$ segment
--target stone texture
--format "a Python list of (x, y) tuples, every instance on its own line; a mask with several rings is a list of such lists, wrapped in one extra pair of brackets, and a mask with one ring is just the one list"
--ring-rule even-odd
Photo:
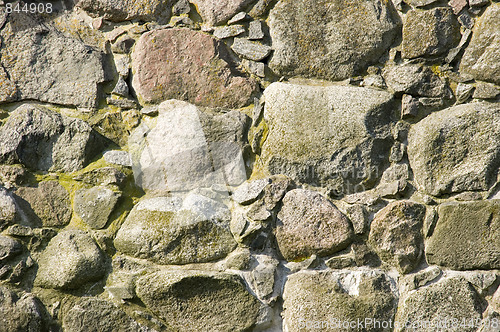
[(280, 83), (274, 83), (265, 90), (266, 102), (263, 116), (269, 127), (267, 138), (262, 146), (262, 158), (265, 168), (272, 174), (284, 174), (297, 181), (331, 189), (340, 195), (369, 189), (384, 170), (391, 143), (390, 126), (394, 108), (392, 94), (367, 88), (340, 86), (303, 85)]
[(418, 264), (423, 253), (424, 244), (422, 234), (422, 228), (426, 210), (424, 205), (419, 204), (409, 201), (399, 201), (391, 203), (383, 209), (377, 213), (371, 224), (371, 228), (369, 236), (369, 240), (371, 244), (375, 249), (382, 260), (395, 267), (402, 273), (407, 273), (412, 271)]
[(0, 51), (0, 77), (3, 84), (0, 84), (0, 102), (26, 100), (38, 100), (58, 104), (73, 105), (86, 108), (96, 108), (101, 92), (101, 85), (106, 79), (103, 67), (104, 54), (76, 39), (70, 38), (46, 24), (41, 24), (37, 18), (23, 13), (16, 15), (10, 15), (7, 23), (0, 33), (2, 44)]
[(489, 201), (453, 202), (441, 204), (438, 208), (438, 220), (433, 233), (426, 243), (426, 256), (428, 262), (457, 270), (486, 269), (500, 269), (500, 201), (496, 200)]
[(328, 255), (345, 248), (352, 242), (353, 234), (352, 226), (348, 219), (337, 209), (333, 203), (316, 192), (302, 189), (296, 189), (287, 193), (283, 199), (283, 206), (278, 215), (276, 230), (276, 240), (280, 251), (284, 258), (289, 261), (297, 260), (309, 257), (313, 254), (320, 256)]
[(13, 223), (16, 217), (16, 205), (14, 199), (7, 191), (0, 187), (0, 230), (1, 230)]
[(142, 103), (155, 103), (172, 98), (181, 99), (202, 106), (235, 108), (245, 106), (250, 102), (252, 94), (257, 90), (257, 85), (253, 80), (238, 74), (228, 50), (226, 46), (215, 39), (203, 33), (186, 29), (168, 29), (164, 30), (156, 30), (143, 34), (135, 46), (132, 56), (132, 70), (134, 75), (132, 84)]
[[(411, 293), (403, 300), (399, 306), (396, 319), (403, 328), (395, 329), (395, 331), (461, 331), (459, 332), (476, 331), (477, 326), (471, 327), (462, 325), (452, 326), (450, 322), (453, 320), (471, 322), (481, 321), (481, 311), (480, 300), (472, 285), (468, 282), (461, 278), (450, 278), (420, 289)], [(418, 322), (427, 322), (434, 325), (417, 327)], [(407, 324), (410, 328), (404, 328)], [(443, 324), (438, 327), (439, 323)]]
[(105, 275), (104, 255), (93, 239), (86, 233), (82, 231), (74, 231), (68, 230), (61, 232), (52, 239), (38, 260), (39, 267), (35, 281), (35, 285), (46, 288), (67, 289), (75, 289), (87, 282), (99, 280)]
[(74, 210), (86, 223), (94, 229), (100, 229), (104, 228), (108, 221), (110, 215), (115, 207), (120, 195), (105, 187), (94, 187), (90, 189), (80, 189), (75, 193), (74, 202)]
[(227, 26), (216, 28), (213, 33), (215, 38), (222, 39), (232, 37), (239, 35), (245, 32), (245, 30), (244, 26), (240, 25), (230, 25), (232, 26)]
[(494, 85), (489, 83), (479, 82), (478, 82), (475, 89), (473, 94), (473, 98), (486, 99), (491, 99), (495, 98), (500, 95), (500, 87)]
[(211, 261), (225, 257), (237, 246), (229, 230), (230, 210), (223, 204), (203, 196), (192, 194), (183, 199), (177, 198), (160, 197), (142, 200), (130, 213), (118, 232), (114, 241), (116, 249), (125, 254), (140, 258), (144, 258), (160, 264), (180, 264), (197, 263)]
[(5, 287), (0, 286), (0, 332), (24, 331), (29, 332), (36, 332), (46, 330), (48, 330), (49, 327), (46, 320), (48, 315), (42, 303), (31, 293), (27, 293), (21, 296)]
[(0, 263), (5, 260), (9, 259), (18, 255), (22, 252), (23, 248), (20, 242), (17, 241), (10, 237), (2, 235), (0, 235)]
[(461, 72), (471, 74), (475, 79), (500, 84), (500, 3), (494, 3), (486, 9), (484, 13), (478, 21), (471, 40), (463, 56), (460, 66)]
[(226, 22), (236, 14), (245, 8), (255, 0), (188, 0), (196, 6), (202, 17), (204, 22), (210, 25), (219, 25)]
[(335, 80), (345, 79), (364, 70), (368, 64), (376, 62), (384, 53), (392, 43), (399, 29), (399, 25), (397, 16), (386, 2), (376, 0), (364, 1), (360, 0), (331, 2), (320, 0), (301, 0), (297, 1), (282, 0), (271, 10), (269, 18), (270, 33), (273, 41), (274, 53), (269, 64), (270, 68), (279, 75), (286, 76), (297, 76)]
[(255, 42), (246, 39), (240, 38), (235, 38), (231, 48), (235, 53), (244, 58), (255, 61), (260, 61), (266, 58), (271, 52), (271, 47)]
[(171, 6), (174, 1), (168, 0), (87, 0), (79, 0), (77, 3), (78, 7), (82, 8), (94, 17), (101, 17), (104, 19), (114, 22), (120, 22), (130, 20), (153, 21), (157, 21), (161, 23), (167, 23), (171, 14)]
[(165, 271), (147, 275), (138, 279), (136, 291), (140, 299), (154, 312), (164, 319), (172, 330), (193, 331), (245, 331), (252, 327), (257, 320), (260, 304), (246, 289), (240, 277), (236, 275), (220, 273), (196, 271), (169, 272)]
[(111, 151), (106, 151), (103, 156), (105, 161), (109, 163), (128, 167), (132, 166), (129, 153), (125, 151), (122, 151), (115, 150)]
[(11, 115), (0, 129), (0, 162), (8, 164), (21, 163), (25, 166), (34, 170), (68, 172), (76, 171), (86, 166), (90, 161), (108, 142), (96, 132), (85, 122), (81, 120), (67, 117), (41, 106), (34, 106), (26, 104), (18, 107)]
[(417, 187), (426, 193), (436, 195), (465, 191), (486, 190), (493, 184), (499, 164), (500, 132), (498, 131), (500, 118), (500, 108), (497, 104), (481, 103), (472, 103), (452, 107), (432, 114), (412, 127), (408, 137), (408, 156)]
[(26, 213), (30, 208), (40, 220), (44, 227), (61, 227), (66, 225), (70, 222), (72, 215), (72, 211), (70, 205), (70, 197), (68, 191), (56, 181), (46, 181), (39, 183), (38, 188), (26, 187), (21, 187), (16, 190), (16, 195), (21, 198), (24, 202), (20, 201), (19, 203), (21, 207), (25, 207), (26, 202), (29, 206), (24, 209)]
[(255, 201), (264, 190), (264, 189), (271, 181), (268, 179), (260, 179), (244, 183), (235, 190), (232, 195), (231, 198), (235, 201), (240, 204), (245, 205), (249, 204)]
[(453, 14), (451, 8), (443, 7), (439, 7), (428, 10), (412, 10), (407, 13), (405, 23), (403, 27), (402, 56), (410, 59), (425, 56), (431, 56), (440, 55), (445, 53), (459, 42), (461, 37), (459, 24)]
[[(303, 271), (289, 276), (284, 288), (283, 298), (284, 302), (283, 325), (285, 330), (290, 332), (326, 330), (339, 331), (360, 331), (360, 329), (347, 327), (338, 327), (342, 322), (363, 321), (368, 318), (384, 321), (394, 320), (395, 308), (397, 301), (390, 287), (390, 278), (386, 275), (377, 271), (363, 272), (359, 271), (349, 272)], [(367, 326), (366, 331), (376, 331), (377, 329), (372, 326)]]

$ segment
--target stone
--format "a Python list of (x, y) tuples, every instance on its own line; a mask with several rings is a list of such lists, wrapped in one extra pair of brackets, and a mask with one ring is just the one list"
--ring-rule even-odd
[(262, 62), (258, 62), (250, 60), (244, 59), (243, 58), (242, 63), (242, 64), (250, 73), (262, 78), (265, 77), (265, 64)]
[(272, 0), (258, 0), (257, 2), (250, 11), (249, 14), (252, 17), (260, 17), (264, 16), (267, 12), (267, 11), (271, 6), (271, 4)]
[(21, 243), (8, 236), (0, 235), (0, 262), (9, 259), (18, 255), (23, 251), (23, 247), (22, 247)]
[(239, 186), (233, 193), (231, 197), (234, 201), (238, 203), (243, 205), (247, 205), (253, 203), (261, 195), (265, 188), (271, 181), (268, 178), (256, 180), (246, 182)]
[(435, 327), (438, 324), (444, 324), (440, 326), (446, 326), (446, 331), (452, 331), (469, 332), (476, 331), (477, 326), (463, 325), (454, 326), (449, 323), (453, 320), (460, 322), (475, 322), (481, 320), (481, 311), (480, 298), (470, 283), (461, 278), (448, 278), (441, 281), (419, 289), (408, 294), (406, 298), (400, 301), (399, 307), (395, 320), (399, 322), (399, 327), (394, 331), (406, 331), (415, 330), (419, 323), (425, 322), (434, 328), (420, 328), (424, 330), (438, 331), (443, 329)]
[(223, 204), (203, 196), (192, 194), (186, 197), (183, 202), (179, 197), (160, 197), (142, 200), (132, 210), (118, 232), (114, 241), (115, 248), (125, 254), (139, 258), (148, 259), (159, 264), (184, 264), (208, 262), (223, 258), (229, 254), (237, 245), (229, 229), (229, 224), (231, 216), (229, 209)]
[(457, 19), (461, 26), (465, 28), (466, 29), (471, 29), (473, 28), (475, 23), (474, 18), (472, 18), (468, 11), (463, 11), (457, 18)]
[(460, 72), (466, 73), (472, 75), (475, 79), (493, 83), (500, 85), (500, 3), (494, 3), (486, 9), (482, 16), (478, 20), (470, 42), (464, 53), (460, 66)]
[(468, 1), (466, 0), (451, 0), (448, 2), (452, 9), (454, 14), (457, 15), (462, 11), (462, 9), (468, 6)]
[(250, 16), (245, 12), (239, 12), (230, 19), (227, 23), (229, 25), (246, 21), (250, 19)]
[(246, 39), (240, 38), (235, 38), (231, 48), (238, 55), (250, 60), (256, 61), (260, 61), (266, 58), (271, 52), (271, 47), (255, 42)]
[(413, 290), (417, 289), (426, 285), (432, 281), (435, 280), (442, 275), (442, 271), (438, 267), (434, 266), (433, 267), (429, 267), (425, 269), (415, 273), (406, 275), (401, 281), (400, 286), (400, 293), (406, 293)]
[[(472, 34), (472, 30), (467, 28), (463, 33), (460, 41), (458, 45), (450, 50), (447, 55), (445, 59), (446, 64), (447, 63), (451, 63), (457, 59), (459, 55), (465, 47), (465, 46), (469, 41), (470, 38)], [(470, 80), (470, 76), (469, 78), (465, 77), (471, 75), (467, 75), (459, 74), (458, 81), (464, 82)]]
[(376, 271), (351, 271), (347, 272), (325, 271), (302, 271), (289, 276), (283, 291), (283, 329), (290, 332), (319, 330), (348, 331), (359, 331), (356, 326), (337, 328), (344, 322), (366, 322), (366, 318), (372, 319), (372, 323), (365, 326), (367, 331), (380, 330), (370, 325), (375, 321), (394, 321), (394, 317), (397, 300), (390, 286), (391, 280), (386, 274)]
[(256, 255), (257, 265), (252, 270), (249, 277), (250, 281), (249, 282), (256, 295), (260, 300), (265, 301), (270, 299), (274, 292), (275, 281), (276, 275), (277, 266), (279, 265), (279, 261), (271, 257), (264, 255)]
[(0, 230), (2, 230), (11, 224), (15, 221), (17, 209), (16, 208), (16, 204), (14, 198), (7, 191), (0, 187)]
[(113, 90), (112, 89), (112, 94), (119, 95), (117, 96), (127, 97), (129, 94), (129, 89), (127, 84), (123, 78), (123, 77), (120, 76)]
[(116, 41), (116, 42), (112, 44), (111, 48), (114, 53), (123, 54), (129, 54), (132, 48), (135, 43), (135, 39), (130, 36), (127, 34), (120, 36)]
[(405, 0), (405, 4), (406, 3), (413, 7), (424, 7), (431, 4), (435, 3), (439, 0)]
[(474, 89), (473, 85), (470, 84), (458, 83), (455, 92), (456, 100), (456, 104), (460, 104), (464, 103), (472, 96)]
[(225, 23), (236, 14), (240, 12), (245, 9), (248, 5), (255, 0), (188, 0), (196, 6), (203, 19), (204, 22), (208, 24), (213, 26), (218, 25)]
[(129, 75), (130, 65), (130, 58), (127, 56), (123, 56), (121, 57), (115, 58), (115, 64), (116, 70), (119, 75), (125, 79), (127, 79)]
[(264, 189), (264, 202), (268, 210), (273, 210), (278, 204), (282, 199), (287, 191), (293, 185), (292, 180), (287, 177), (283, 175), (275, 175), (270, 177), (271, 183), (267, 185)]
[(65, 289), (75, 289), (88, 282), (100, 280), (105, 274), (106, 270), (104, 259), (104, 255), (91, 236), (82, 231), (65, 230), (53, 237), (38, 259), (38, 271), (35, 280), (35, 285), (46, 288)]
[(489, 4), (491, 2), (488, 0), (469, 0), (469, 6), (474, 7), (482, 7)]
[(345, 248), (352, 242), (353, 236), (352, 226), (348, 219), (339, 211), (333, 203), (316, 192), (302, 189), (295, 189), (288, 192), (283, 199), (283, 205), (279, 213), (276, 228), (276, 239), (280, 252), (287, 261), (294, 261), (309, 257), (314, 254), (320, 257), (334, 253)]
[(107, 163), (124, 166), (127, 167), (131, 167), (132, 165), (130, 156), (128, 152), (126, 151), (113, 150), (111, 151), (106, 151), (103, 155), (104, 159)]
[(0, 165), (0, 186), (4, 185), (3, 186), (8, 189), (11, 189), (24, 184), (28, 183), (30, 179), (30, 175), (26, 169), (20, 165)]
[(365, 233), (368, 229), (368, 212), (365, 207), (361, 204), (356, 204), (349, 206), (346, 210), (346, 214), (351, 222), (352, 223), (355, 234), (361, 234)]
[(377, 0), (363, 1), (358, 0), (350, 1), (345, 0), (332, 3), (319, 0), (301, 0), (297, 1), (283, 0), (278, 2), (270, 12), (269, 17), (270, 34), (273, 41), (274, 53), (268, 66), (279, 75), (289, 77), (297, 76), (309, 78), (317, 78), (329, 80), (341, 80), (360, 73), (370, 64), (376, 63), (387, 50), (392, 43), (400, 28), (399, 18), (394, 10), (385, 2)]
[(402, 57), (410, 59), (420, 57), (441, 55), (445, 53), (459, 42), (461, 37), (459, 25), (450, 8), (446, 7), (438, 7), (430, 10), (411, 10), (407, 13), (405, 23), (403, 27)]
[(377, 213), (371, 224), (371, 228), (369, 238), (370, 243), (383, 261), (395, 267), (402, 273), (409, 273), (417, 266), (423, 254), (424, 246), (422, 232), (423, 221), (425, 216), (425, 206), (420, 204), (409, 201), (398, 201), (389, 204)]
[(429, 264), (435, 264), (457, 270), (492, 269), (498, 269), (500, 265), (500, 200), (489, 200), (487, 201), (450, 202), (441, 204), (438, 208), (438, 220), (432, 235), (426, 243), (426, 256)]
[(101, 168), (98, 168), (84, 173), (74, 178), (75, 180), (82, 181), (87, 184), (93, 186), (98, 186), (115, 185), (121, 187), (125, 182), (127, 176), (123, 173), (115, 168), (111, 167), (105, 167)]
[[(176, 29), (156, 30), (143, 34), (135, 46), (132, 55), (132, 70), (134, 74), (132, 85), (142, 103), (155, 103), (172, 98), (181, 99), (202, 106), (236, 108), (245, 106), (251, 102), (252, 96), (258, 88), (257, 83), (251, 79), (238, 74), (228, 49), (224, 44), (203, 33), (186, 29)], [(156, 74), (151, 76), (151, 72)]]
[(33, 332), (48, 330), (49, 328), (47, 321), (48, 314), (40, 300), (31, 293), (26, 293), (22, 296), (10, 290), (6, 287), (0, 286), (0, 332), (22, 331)]
[(232, 25), (230, 26), (218, 27), (214, 29), (213, 36), (219, 39), (223, 39), (233, 37), (241, 34), (245, 32), (246, 31), (243, 25)]
[(253, 40), (260, 40), (264, 38), (264, 33), (262, 25), (262, 21), (258, 20), (249, 23), (249, 32), (248, 39)]
[(305, 85), (282, 83), (273, 83), (264, 91), (265, 101), (264, 118), (269, 128), (267, 138), (262, 146), (261, 160), (265, 169), (272, 174), (283, 174), (295, 181), (331, 189), (339, 196), (371, 188), (382, 173), (385, 167), (392, 139), (390, 128), (395, 108), (393, 96), (389, 93), (368, 88), (330, 85)]
[(66, 225), (70, 222), (72, 215), (72, 211), (70, 205), (70, 196), (67, 190), (56, 181), (45, 181), (39, 183), (37, 188), (27, 187), (21, 187), (16, 190), (16, 195), (21, 198), (24, 202), (19, 202), (20, 206), (25, 208), (25, 212), (31, 209), (40, 220), (44, 227), (62, 227)]
[(85, 108), (96, 108), (102, 92), (101, 88), (102, 84), (107, 79), (104, 71), (104, 54), (100, 51), (84, 44), (78, 40), (68, 37), (48, 24), (40, 24), (34, 15), (21, 13), (17, 15), (10, 15), (5, 26), (0, 32), (2, 47), (0, 51), (0, 77), (4, 83), (0, 85), (0, 102), (5, 102), (29, 100), (37, 100), (54, 104), (69, 105)]
[(138, 279), (136, 291), (138, 296), (144, 304), (166, 322), (168, 322), (170, 329), (186, 331), (246, 331), (255, 324), (259, 312), (260, 302), (248, 292), (239, 276), (225, 273), (186, 270), (177, 272), (164, 271), (146, 275)]
[(493, 99), (499, 96), (500, 94), (500, 87), (494, 85), (489, 83), (482, 82), (478, 82), (475, 89), (473, 94), (473, 98), (484, 99)]
[(7, 164), (21, 163), (29, 169), (56, 172), (72, 172), (84, 168), (99, 151), (108, 144), (107, 140), (97, 133), (84, 121), (64, 116), (45, 107), (25, 104), (15, 110), (0, 129), (0, 162)]
[(124, 1), (110, 0), (78, 0), (77, 6), (88, 12), (92, 17), (100, 17), (113, 22), (121, 22), (130, 20), (153, 21), (157, 21), (161, 23), (167, 23), (170, 17), (172, 1), (154, 0), (128, 0)]
[(445, 82), (442, 81), (430, 68), (417, 64), (405, 64), (403, 65), (386, 67), (383, 72), (383, 76), (389, 88), (396, 93), (405, 93), (413, 96), (446, 98), (450, 99), (451, 95), (451, 92)]
[(178, 16), (183, 14), (187, 14), (189, 13), (191, 9), (188, 0), (180, 0), (176, 2), (172, 9), (172, 14)]
[(500, 143), (500, 133), (497, 129), (500, 118), (500, 107), (496, 104), (484, 103), (471, 103), (452, 107), (432, 114), (411, 127), (408, 138), (408, 155), (417, 188), (425, 193), (436, 196), (444, 194), (466, 191), (488, 190), (495, 180), (498, 166), (498, 159)]
[(105, 187), (94, 187), (90, 189), (81, 189), (76, 191), (74, 199), (74, 209), (78, 216), (93, 229), (101, 229), (105, 227), (111, 213), (114, 209), (120, 196), (119, 194)]

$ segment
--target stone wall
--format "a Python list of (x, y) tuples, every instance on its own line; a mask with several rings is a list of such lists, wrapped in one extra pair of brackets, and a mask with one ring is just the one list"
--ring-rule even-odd
[(500, 331), (500, 3), (488, 0), (180, 0), (100, 0), (2, 1), (0, 8), (0, 332), (31, 331)]

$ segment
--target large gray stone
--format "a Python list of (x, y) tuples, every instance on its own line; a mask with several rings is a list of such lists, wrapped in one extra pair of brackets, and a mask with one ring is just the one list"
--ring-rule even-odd
[(282, 0), (271, 10), (269, 18), (270, 32), (272, 38), (274, 53), (269, 64), (270, 68), (280, 75), (287, 76), (297, 76), (335, 80), (340, 80), (361, 72), (371, 63), (376, 62), (391, 45), (400, 28), (397, 15), (387, 2), (376, 0), (363, 1), (357, 0), (350, 1), (346, 0), (332, 2), (323, 0)]
[(462, 58), (460, 65), (460, 70), (465, 73), (471, 74), (476, 79), (490, 82), (500, 84), (500, 3), (494, 3), (488, 7), (480, 18), (474, 30), (472, 38)]
[(283, 200), (283, 205), (278, 215), (276, 230), (276, 240), (280, 251), (286, 260), (291, 261), (306, 258), (314, 254), (321, 256), (328, 255), (345, 248), (352, 242), (353, 234), (352, 225), (345, 215), (340, 212), (333, 203), (316, 192), (302, 189), (294, 189), (286, 194)]
[(30, 332), (47, 331), (49, 327), (46, 320), (48, 314), (40, 301), (32, 293), (27, 293), (21, 296), (5, 287), (0, 286), (0, 332), (6, 332), (21, 331)]
[(227, 46), (214, 38), (201, 32), (187, 29), (167, 29), (163, 30), (156, 30), (143, 34), (136, 44), (132, 56), (132, 70), (134, 74), (132, 83), (141, 103), (156, 103), (172, 98), (186, 100), (192, 103), (203, 106), (236, 108), (245, 106), (250, 103), (252, 96), (258, 88), (256, 82), (238, 73), (229, 53)]
[(491, 186), (496, 179), (496, 173), (500, 163), (500, 108), (499, 104), (481, 103), (471, 103), (455, 106), (430, 115), (418, 123), (412, 126), (408, 138), (408, 156), (415, 180), (418, 189), (428, 194), (435, 195), (465, 191), (486, 190)]
[(114, 241), (116, 249), (125, 254), (140, 258), (144, 258), (160, 264), (180, 264), (197, 263), (211, 261), (225, 257), (237, 246), (229, 230), (230, 210), (223, 204), (203, 196), (190, 194), (184, 200), (174, 197), (159, 197), (143, 200), (137, 204), (130, 213), (118, 232)]
[(256, 0), (190, 0), (188, 1), (196, 6), (202, 17), (204, 22), (210, 25), (219, 25), (228, 21), (232, 17)]
[(108, 221), (109, 217), (115, 206), (120, 196), (119, 194), (114, 192), (110, 189), (105, 187), (94, 187), (90, 189), (83, 189), (79, 190), (75, 193), (74, 204), (74, 211), (89, 225), (95, 229), (99, 229), (104, 228)]
[(373, 186), (375, 181), (382, 173), (387, 161), (392, 138), (390, 131), (394, 108), (392, 95), (386, 92), (366, 88), (332, 85), (328, 86), (273, 83), (265, 91), (265, 103), (264, 117), (269, 127), (267, 138), (262, 146), (262, 160), (265, 167), (271, 174), (284, 174), (297, 181), (333, 189), (340, 194), (347, 194), (368, 189)]
[(433, 233), (426, 243), (426, 256), (429, 264), (435, 264), (457, 270), (486, 269), (500, 269), (500, 201), (495, 199), (490, 201), (452, 202), (441, 204), (438, 209), (438, 220)]
[(38, 100), (58, 104), (73, 105), (86, 108), (96, 108), (101, 94), (101, 85), (106, 79), (103, 67), (104, 54), (76, 39), (70, 38), (32, 16), (22, 13), (15, 15), (10, 15), (5, 27), (0, 31), (0, 37), (2, 41), (0, 52), (0, 102), (27, 100)]
[(95, 17), (100, 17), (113, 22), (120, 22), (134, 19), (144, 21), (157, 21), (164, 24), (170, 20), (172, 0), (77, 0), (77, 5)]
[(0, 129), (0, 162), (8, 164), (21, 163), (30, 169), (57, 172), (72, 172), (85, 167), (96, 154), (105, 147), (107, 141), (90, 127), (87, 123), (81, 120), (67, 117), (43, 107), (25, 104), (15, 110)]
[(137, 280), (136, 292), (139, 298), (144, 302), (146, 306), (164, 320), (170, 329), (178, 331), (247, 331), (253, 326), (259, 313), (260, 303), (255, 297), (248, 292), (239, 276), (230, 274), (201, 271), (185, 271), (169, 272), (165, 271), (146, 275)]

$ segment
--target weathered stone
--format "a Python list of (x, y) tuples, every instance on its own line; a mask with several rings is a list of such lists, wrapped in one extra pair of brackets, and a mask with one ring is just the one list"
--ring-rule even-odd
[(253, 40), (259, 40), (264, 38), (264, 33), (262, 25), (262, 21), (258, 20), (249, 23), (249, 32), (248, 39)]
[(455, 92), (456, 100), (456, 104), (460, 104), (464, 103), (472, 96), (474, 88), (473, 85), (470, 84), (458, 83)]
[(63, 231), (54, 237), (49, 243), (47, 247), (42, 253), (38, 261), (38, 271), (35, 281), (35, 285), (46, 288), (69, 289), (77, 288), (87, 282), (98, 280), (103, 277), (106, 272), (104, 264), (104, 255), (93, 239), (86, 233), (82, 231)]
[[(284, 288), (283, 297), (284, 301), (283, 305), (284, 309), (283, 318), (284, 330), (292, 332), (301, 331), (327, 330), (338, 331), (360, 331), (355, 326), (345, 326), (337, 327), (344, 322), (365, 322), (366, 317), (374, 320), (387, 322), (394, 319), (396, 300), (390, 286), (391, 279), (386, 275), (377, 271), (364, 272), (360, 271), (352, 272), (329, 272), (303, 271), (289, 276)], [(365, 331), (381, 330), (367, 325)]]
[(460, 65), (460, 71), (466, 73), (473, 75), (474, 79), (500, 84), (500, 3), (495, 3), (488, 7), (478, 21), (471, 40), (462, 58)]
[(157, 314), (169, 325), (170, 329), (186, 331), (244, 331), (253, 326), (257, 319), (260, 305), (259, 301), (247, 291), (240, 277), (236, 275), (202, 271), (181, 271), (177, 272), (160, 272), (147, 275), (138, 279), (136, 291), (139, 297), (149, 309)]
[(448, 2), (452, 9), (453, 9), (453, 13), (456, 15), (458, 15), (461, 11), (464, 8), (468, 5), (468, 1), (466, 0), (451, 0)]
[(400, 285), (400, 293), (406, 293), (413, 290), (424, 286), (442, 275), (442, 271), (437, 267), (433, 266), (426, 269), (413, 274), (409, 274), (402, 279)]
[(410, 6), (417, 7), (423, 7), (436, 2), (440, 0), (405, 0), (404, 2), (410, 5)]
[[(71, 221), (72, 211), (70, 205), (70, 197), (68, 191), (56, 181), (45, 181), (39, 183), (37, 188), (25, 187), (21, 187), (16, 190), (16, 195), (29, 204), (29, 206), (41, 221), (44, 227), (61, 227), (66, 225)], [(23, 202), (19, 202), (20, 206), (23, 207)]]
[(14, 199), (7, 191), (0, 187), (0, 230), (4, 229), (4, 228), (13, 223), (16, 217), (16, 205)]
[(452, 107), (432, 114), (418, 123), (412, 126), (408, 138), (408, 156), (417, 187), (424, 192), (435, 196), (447, 193), (452, 193), (464, 191), (488, 190), (496, 178), (496, 173), (499, 166), (500, 140), (500, 108), (497, 104), (481, 103), (471, 103)]
[(478, 82), (474, 91), (473, 98), (484, 99), (493, 99), (500, 95), (500, 87), (494, 85), (489, 83), (482, 82)]
[(160, 264), (183, 264), (205, 262), (223, 258), (235, 248), (236, 244), (229, 229), (229, 223), (231, 215), (229, 209), (223, 204), (203, 196), (191, 194), (184, 199), (161, 197), (143, 200), (135, 206), (116, 235), (114, 243), (116, 248), (123, 253), (136, 257), (148, 259)]
[(114, 150), (112, 151), (106, 151), (103, 156), (105, 161), (109, 163), (128, 167), (132, 166), (132, 165), (129, 153), (126, 151), (122, 151)]
[(250, 19), (250, 16), (245, 12), (239, 12), (239, 13), (235, 15), (229, 20), (227, 24), (229, 25), (246, 21)]
[(177, 15), (188, 14), (190, 11), (190, 5), (188, 1), (189, 0), (178, 0), (175, 4), (172, 9), (172, 13), (173, 15)]
[(86, 223), (94, 229), (101, 229), (105, 227), (111, 213), (115, 207), (120, 195), (105, 187), (94, 187), (90, 189), (80, 189), (75, 193), (74, 204), (74, 210)]
[(130, 20), (153, 21), (157, 21), (161, 23), (167, 23), (170, 17), (172, 1), (168, 0), (124, 0), (79, 0), (77, 3), (78, 7), (82, 8), (94, 17), (100, 17), (113, 22), (120, 22)]
[(500, 201), (496, 200), (488, 201), (452, 202), (441, 204), (438, 208), (438, 220), (433, 233), (426, 243), (426, 253), (427, 261), (431, 264), (435, 264), (458, 270), (483, 269), (500, 269)]
[(84, 173), (74, 178), (75, 180), (79, 180), (93, 186), (100, 186), (113, 185), (122, 186), (126, 179), (126, 175), (120, 171), (115, 168), (111, 167), (105, 167), (101, 168), (95, 169)]
[(257, 62), (252, 60), (244, 59), (243, 58), (242, 63), (242, 64), (250, 73), (255, 75), (259, 77), (265, 77), (265, 66), (263, 62)]
[(271, 47), (261, 44), (257, 42), (253, 42), (249, 40), (241, 38), (235, 38), (233, 43), (231, 47), (234, 52), (239, 55), (247, 59), (255, 61), (261, 61), (269, 55), (271, 51)]
[(255, 180), (246, 182), (241, 185), (236, 189), (231, 197), (235, 201), (240, 204), (245, 205), (249, 204), (255, 201), (260, 195), (263, 191), (266, 186), (271, 182), (267, 177), (266, 179)]
[(346, 213), (350, 220), (353, 225), (353, 229), (356, 234), (362, 234), (366, 232), (368, 228), (368, 213), (364, 205), (360, 204), (355, 204), (350, 206), (346, 209)]
[(450, 8), (444, 7), (439, 7), (429, 10), (412, 10), (407, 13), (405, 22), (403, 29), (402, 54), (403, 58), (415, 58), (423, 56), (433, 56), (443, 54), (453, 47), (459, 42), (461, 37), (459, 25)]
[(26, 104), (19, 107), (15, 110), (0, 129), (0, 162), (8, 164), (21, 163), (27, 167), (36, 170), (67, 172), (72, 172), (85, 167), (94, 155), (107, 144), (106, 140), (92, 129), (87, 123), (81, 120), (67, 117), (43, 107)]
[(284, 174), (296, 181), (334, 189), (338, 194), (348, 194), (366, 189), (374, 185), (374, 181), (380, 176), (385, 166), (391, 143), (390, 123), (393, 117), (393, 97), (386, 92), (365, 88), (345, 86), (328, 86), (273, 83), (265, 91), (266, 100), (264, 118), (269, 128), (268, 136), (262, 147), (262, 161), (267, 170), (272, 174)]
[(284, 196), (286, 192), (292, 185), (292, 180), (287, 177), (283, 175), (275, 175), (270, 177), (271, 183), (265, 187), (264, 192), (264, 200), (267, 210), (273, 210), (281, 200)]
[(113, 90), (112, 89), (112, 94), (119, 95), (117, 96), (127, 97), (129, 94), (129, 89), (127, 84), (124, 79), (120, 76)]
[(24, 331), (29, 332), (36, 332), (45, 330), (49, 330), (47, 322), (48, 314), (40, 301), (32, 293), (27, 293), (21, 296), (9, 290), (8, 288), (0, 286), (0, 332)]
[(0, 165), (0, 186), (4, 186), (5, 188), (10, 189), (20, 185), (26, 184), (30, 180), (30, 175), (25, 168), (20, 165)]
[(384, 53), (392, 43), (399, 29), (399, 24), (397, 16), (387, 3), (377, 0), (363, 1), (340, 1), (333, 3), (320, 0), (302, 0), (298, 1), (282, 0), (271, 10), (269, 18), (270, 32), (273, 42), (274, 53), (268, 66), (279, 75), (288, 76), (297, 76), (335, 80), (342, 80), (362, 71), (371, 63), (376, 62)]
[(221, 39), (232, 37), (239, 35), (245, 32), (245, 30), (244, 26), (240, 25), (230, 25), (232, 26), (219, 27), (214, 30), (214, 37)]
[[(481, 311), (480, 299), (478, 295), (471, 284), (461, 278), (450, 278), (417, 290), (409, 294), (399, 305), (398, 312), (395, 319), (399, 322), (399, 327), (394, 331), (415, 331), (415, 329), (423, 331), (453, 331), (468, 332), (476, 331), (476, 324), (472, 325), (452, 325), (451, 321), (466, 322), (475, 322), (481, 320)], [(427, 322), (427, 326), (419, 326), (418, 323)]]
[(7, 236), (0, 235), (0, 262), (5, 261), (3, 260), (9, 259), (18, 255), (22, 252), (22, 244), (17, 241)]
[(255, 0), (188, 0), (196, 6), (200, 13), (202, 17), (204, 22), (210, 25), (218, 25), (222, 24), (226, 22), (232, 17), (239, 12), (245, 9), (248, 5)]
[(286, 260), (291, 261), (307, 257), (313, 254), (320, 256), (328, 255), (345, 248), (352, 242), (353, 233), (352, 226), (347, 218), (337, 209), (333, 203), (316, 192), (302, 189), (296, 189), (287, 193), (283, 199), (283, 206), (278, 215), (278, 219), (276, 229), (276, 239), (280, 252)]
[(390, 204), (377, 213), (371, 224), (369, 239), (370, 244), (374, 247), (381, 259), (389, 264), (395, 266), (401, 273), (407, 273), (413, 270), (417, 265), (422, 257), (424, 244), (423, 241), (422, 230), (423, 220), (425, 216), (425, 207), (426, 206), (408, 201), (398, 201)]
[(132, 84), (142, 103), (155, 103), (172, 98), (186, 100), (192, 103), (204, 106), (236, 108), (247, 105), (251, 100), (251, 96), (258, 88), (256, 83), (251, 79), (234, 75), (237, 71), (225, 45), (213, 38), (203, 33), (186, 29), (168, 29), (153, 31), (143, 34), (137, 43), (132, 54), (132, 68), (134, 75)]
[(255, 257), (257, 261), (257, 266), (253, 268), (250, 274), (250, 285), (258, 298), (264, 301), (269, 299), (273, 294), (274, 290), (276, 269), (279, 264), (278, 260), (268, 256), (264, 255), (258, 255)]
[(10, 15), (5, 27), (0, 31), (0, 37), (2, 41), (2, 47), (0, 51), (0, 78), (3, 84), (0, 84), (0, 102), (27, 100), (38, 100), (58, 104), (74, 105), (79, 107), (90, 108), (97, 107), (98, 99), (101, 94), (101, 85), (106, 79), (103, 67), (103, 53), (75, 39), (69, 38), (45, 23), (41, 24), (37, 18), (28, 14), (20, 13), (15, 15)]

